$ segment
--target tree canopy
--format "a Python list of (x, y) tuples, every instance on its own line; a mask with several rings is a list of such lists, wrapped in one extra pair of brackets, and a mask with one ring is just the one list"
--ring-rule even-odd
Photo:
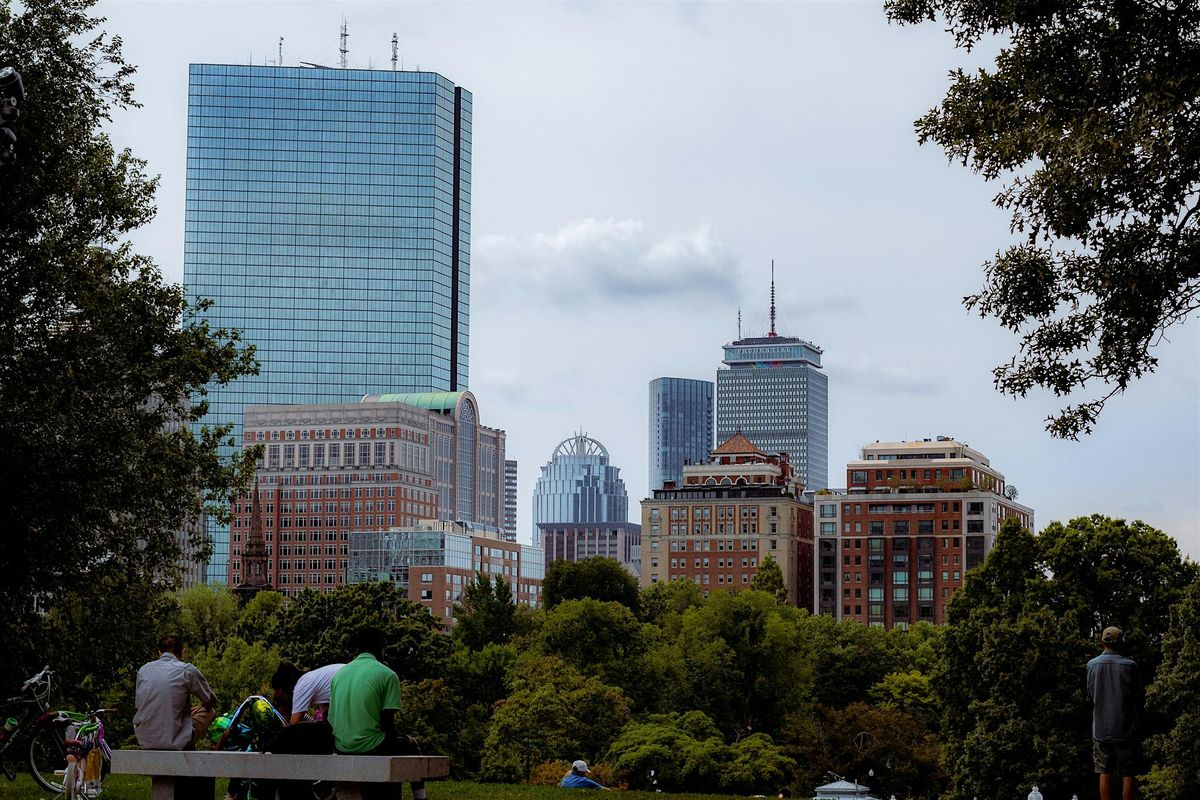
[(998, 3), (991, 0), (886, 0), (888, 18), (905, 25), (940, 20), (961, 49), (992, 41), (1002, 43), (993, 68), (952, 72), (950, 89), (940, 104), (915, 122), (919, 141), (941, 144), (952, 161), (959, 161), (988, 180), (1006, 180), (994, 203), (1011, 214), (1011, 229), (1019, 237), (985, 265), (986, 281), (982, 291), (965, 299), (966, 306), (1020, 335), (1020, 354), (993, 370), (998, 390), (1018, 397), (1040, 387), (1060, 396), (1093, 395), (1048, 417), (1047, 428), (1055, 437), (1075, 438), (1091, 432), (1106, 402), (1158, 365), (1152, 350), (1172, 328), (1200, 310), (1200, 127), (1196, 122), (1196, 102), (1200, 92), (1200, 2), (1080, 0), (1069, 3)]
[[(95, 30), (100, 21), (88, 13), (88, 0), (29, 0), (20, 4), (0, 1), (0, 63), (20, 71), (27, 94), (14, 127), (18, 137), (16, 161), (0, 167), (0, 387), (0, 480), (5, 531), (0, 540), (0, 604), (7, 610), (0, 624), (0, 639), (14, 644), (0, 653), (0, 674), (17, 674), (40, 662), (44, 642), (27, 640), (36, 596), (42, 608), (114, 591), (125, 600), (127, 616), (152, 614), (149, 581), (169, 586), (176, 581), (177, 531), (200, 514), (205, 500), (220, 501), (246, 482), (253, 455), (219, 458), (218, 445), (229, 433), (224, 429), (191, 430), (206, 413), (205, 388), (256, 370), (251, 349), (241, 344), (236, 332), (211, 329), (198, 319), (181, 286), (166, 283), (154, 262), (134, 252), (126, 237), (153, 217), (156, 181), (132, 152), (117, 152), (102, 127), (112, 115), (134, 106), (132, 68), (122, 57), (120, 40)], [(122, 626), (115, 624), (109, 631), (119, 639)]]
[(637, 613), (639, 606), (640, 596), (637, 579), (618, 561), (612, 558), (594, 557), (578, 561), (555, 560), (547, 567), (542, 586), (542, 601), (547, 608), (552, 608), (562, 601), (589, 598), (596, 600), (618, 602)]

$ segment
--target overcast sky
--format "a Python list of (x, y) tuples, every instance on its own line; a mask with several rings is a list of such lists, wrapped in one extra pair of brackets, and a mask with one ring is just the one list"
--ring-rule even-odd
[(1078, 444), (1051, 440), (1042, 424), (1057, 402), (1043, 395), (1016, 402), (993, 391), (990, 369), (1015, 353), (1015, 338), (964, 310), (960, 298), (982, 286), (981, 264), (1008, 241), (1008, 219), (989, 202), (999, 188), (947, 161), (938, 147), (917, 145), (911, 122), (941, 98), (952, 66), (985, 64), (988, 54), (956, 52), (939, 26), (891, 27), (879, 3), (667, 4), (176, 2), (101, 2), (106, 29), (123, 37), (143, 108), (117, 115), (112, 135), (161, 173), (158, 218), (134, 239), (172, 281), (182, 281), (187, 65), (192, 62), (265, 63), (284, 36), (284, 63), (336, 63), (341, 15), (349, 21), (351, 67), (389, 68), (391, 32), (398, 32), (404, 67), (437, 71), (474, 93), (470, 387), (479, 399), (481, 423), (507, 430), (509, 457), (520, 460), (519, 535), (528, 541), (533, 483), (557, 443), (580, 429), (605, 443), (628, 486), (633, 517), (647, 491), (647, 382), (658, 376), (714, 379), (722, 344), (736, 338), (739, 306), (746, 335), (766, 333), (770, 258), (777, 263), (779, 330), (822, 346), (830, 380), (830, 483), (844, 485), (844, 466), (865, 442), (953, 435), (982, 450), (1035, 511), (1038, 525), (1092, 513), (1142, 519), (1174, 535), (1193, 558), (1200, 557), (1200, 319), (1176, 330), (1158, 351), (1159, 371), (1110, 404), (1095, 434)]

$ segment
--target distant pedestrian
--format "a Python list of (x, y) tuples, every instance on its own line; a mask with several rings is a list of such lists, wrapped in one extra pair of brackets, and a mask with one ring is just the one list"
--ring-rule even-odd
[(1125, 643), (1123, 631), (1111, 625), (1103, 630), (1101, 641), (1104, 652), (1087, 663), (1087, 690), (1094, 704), (1092, 733), (1095, 772), (1099, 774), (1100, 800), (1112, 800), (1111, 779), (1119, 776), (1122, 780), (1122, 800), (1133, 800), (1135, 791), (1134, 777), (1139, 770), (1140, 754), (1139, 720), (1143, 698), (1143, 687), (1136, 663), (1122, 653)]
[(585, 761), (577, 760), (572, 763), (571, 770), (566, 773), (560, 782), (560, 787), (578, 789), (607, 789), (602, 784), (588, 777), (590, 771)]

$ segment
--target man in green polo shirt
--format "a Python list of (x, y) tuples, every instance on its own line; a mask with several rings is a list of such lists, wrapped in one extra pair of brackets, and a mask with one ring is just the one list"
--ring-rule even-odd
[[(333, 729), (335, 749), (338, 753), (366, 755), (402, 755), (419, 754), (420, 750), (410, 738), (397, 735), (394, 726), (394, 712), (400, 710), (401, 688), (397, 674), (377, 659), (384, 649), (384, 635), (378, 628), (364, 627), (354, 632), (350, 643), (358, 656), (339, 670), (332, 678), (328, 720)], [(424, 782), (412, 782), (413, 800), (426, 800)], [(386, 792), (388, 786), (373, 787)], [(364, 791), (365, 800), (370, 796)]]

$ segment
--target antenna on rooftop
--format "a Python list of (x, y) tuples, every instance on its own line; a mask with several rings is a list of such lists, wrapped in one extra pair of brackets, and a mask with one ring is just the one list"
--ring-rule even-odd
[(339, 46), (340, 58), (340, 68), (347, 69), (348, 63), (348, 25), (344, 16), (341, 25), (339, 38), (340, 42)]
[(391, 41), (391, 57), (392, 71), (396, 71), (398, 58), (398, 34), (394, 31)]
[(737, 338), (740, 340), (742, 337), (742, 312), (739, 306), (737, 313)]
[(776, 329), (776, 316), (775, 293), (774, 266), (774, 261), (772, 258), (771, 263), (770, 315), (770, 330), (768, 335), (771, 337), (777, 336)]
[(283, 66), (283, 49), (284, 37), (280, 35), (278, 43), (278, 57), (277, 66)]

